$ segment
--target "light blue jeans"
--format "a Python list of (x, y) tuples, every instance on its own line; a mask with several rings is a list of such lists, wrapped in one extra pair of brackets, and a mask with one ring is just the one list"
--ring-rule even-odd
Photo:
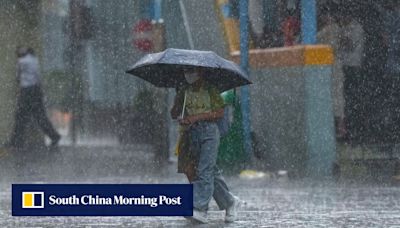
[(219, 132), (217, 124), (214, 122), (201, 121), (194, 124), (191, 128), (191, 150), (198, 159), (198, 163), (196, 171), (196, 179), (192, 182), (193, 186), (193, 201), (194, 208), (205, 212), (208, 208), (209, 202), (213, 196), (219, 208), (223, 210), (229, 207), (233, 204), (234, 200), (233, 196), (230, 192), (216, 164), (219, 142)]

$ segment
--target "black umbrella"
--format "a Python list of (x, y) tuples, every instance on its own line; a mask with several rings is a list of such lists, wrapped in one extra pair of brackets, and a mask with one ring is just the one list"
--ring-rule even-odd
[(126, 72), (141, 78), (159, 87), (177, 87), (185, 83), (184, 70), (187, 69), (202, 68), (204, 71), (204, 76), (207, 81), (215, 85), (221, 92), (237, 87), (249, 84), (251, 84), (247, 76), (238, 65), (231, 61), (225, 59), (219, 56), (215, 53), (211, 51), (190, 50), (169, 48), (162, 52), (145, 55)]

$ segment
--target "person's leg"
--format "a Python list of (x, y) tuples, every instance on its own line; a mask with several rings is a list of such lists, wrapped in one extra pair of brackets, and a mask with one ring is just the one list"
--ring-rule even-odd
[(332, 69), (332, 92), (334, 107), (335, 124), (336, 136), (338, 140), (342, 140), (345, 139), (346, 134), (345, 115), (345, 109), (344, 86), (344, 75), (340, 61), (339, 62), (335, 62)]
[(219, 141), (217, 125), (213, 123), (200, 123), (197, 130), (198, 134), (193, 134), (198, 138), (192, 137), (193, 142), (195, 140), (200, 144), (199, 157), (196, 173), (196, 177), (193, 182), (193, 195), (194, 203), (193, 201), (194, 208), (201, 211), (205, 211), (208, 209), (208, 205), (214, 193), (214, 169), (216, 165), (217, 156)]
[(400, 73), (396, 74), (394, 74), (393, 78), (394, 80), (392, 88), (392, 108), (393, 118), (394, 126), (392, 126), (391, 131), (394, 142), (399, 142), (400, 138), (400, 130), (399, 132), (400, 124), (400, 90), (399, 92), (400, 84)]
[(362, 84), (360, 84), (359, 77), (357, 73), (354, 68), (355, 67), (349, 66), (343, 66), (343, 70), (345, 78), (344, 95), (345, 93), (345, 114), (347, 121), (345, 122), (347, 131), (346, 132), (346, 136), (345, 138), (351, 142), (358, 141), (359, 137), (360, 137), (359, 130), (362, 122), (360, 114), (361, 110), (361, 100), (359, 99), (362, 92)]
[(234, 203), (234, 199), (232, 194), (229, 191), (229, 189), (225, 181), (222, 176), (221, 171), (217, 168), (219, 167), (215, 166), (214, 171), (214, 191), (213, 196), (220, 210), (224, 210), (228, 208)]
[(59, 140), (60, 136), (56, 130), (53, 127), (47, 116), (44, 106), (42, 97), (42, 93), (39, 87), (34, 90), (32, 100), (33, 98), (32, 105), (32, 114), (37, 121), (40, 127), (43, 131), (53, 142)]
[(26, 96), (24, 91), (21, 91), (21, 93), (18, 99), (17, 104), (15, 116), (14, 130), (13, 131), (9, 142), (10, 146), (20, 147), (23, 145), (23, 141), (25, 128), (29, 119), (29, 112), (30, 106), (29, 101), (29, 97)]

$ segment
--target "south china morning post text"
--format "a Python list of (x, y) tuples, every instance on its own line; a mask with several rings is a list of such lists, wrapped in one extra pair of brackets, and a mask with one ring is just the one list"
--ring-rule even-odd
[(182, 197), (178, 196), (179, 197), (170, 197), (163, 195), (158, 196), (160, 197), (147, 197), (143, 195), (139, 197), (128, 197), (121, 195), (116, 195), (113, 197), (102, 197), (98, 195), (84, 195), (80, 197), (73, 195), (69, 197), (58, 197), (52, 194), (49, 198), (49, 205), (53, 206), (54, 205), (115, 205), (119, 205), (142, 206), (157, 207), (160, 205), (182, 205)]
[(87, 184), (12, 184), (12, 215), (15, 216), (191, 216), (193, 213), (193, 186), (189, 184)]

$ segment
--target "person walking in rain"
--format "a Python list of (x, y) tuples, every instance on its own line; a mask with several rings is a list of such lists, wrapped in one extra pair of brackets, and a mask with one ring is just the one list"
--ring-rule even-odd
[(13, 147), (21, 147), (23, 144), (23, 137), (26, 126), (31, 116), (36, 120), (43, 131), (51, 140), (51, 146), (56, 146), (60, 139), (60, 135), (53, 127), (46, 114), (43, 102), (43, 94), (41, 86), (40, 73), (40, 68), (38, 58), (36, 57), (32, 48), (18, 47), (16, 53), (18, 58), (17, 62), (16, 71), (17, 80), (19, 87), (19, 94), (17, 102), (17, 107), (15, 117), (15, 126), (8, 146)]
[(177, 89), (177, 94), (171, 112), (172, 119), (177, 119), (181, 128), (180, 133), (180, 139), (178, 145), (178, 172), (184, 173), (193, 185), (194, 210), (193, 211), (193, 217), (187, 217), (201, 223), (207, 223), (207, 213), (209, 202), (213, 196), (219, 208), (226, 211), (225, 222), (234, 222), (236, 218), (239, 199), (230, 192), (216, 164), (219, 142), (219, 131), (216, 121), (223, 117), (224, 113), (224, 105), (223, 100), (216, 87), (207, 82), (203, 77), (204, 71), (199, 68), (195, 68), (188, 70), (184, 70), (184, 75), (186, 80), (186, 84)]

